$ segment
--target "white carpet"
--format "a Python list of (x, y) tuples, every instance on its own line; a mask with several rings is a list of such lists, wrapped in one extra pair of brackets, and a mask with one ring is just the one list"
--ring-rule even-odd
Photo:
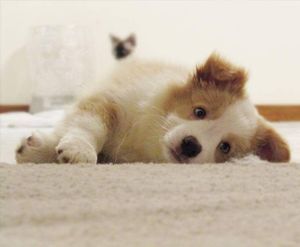
[(234, 164), (202, 165), (125, 164), (121, 165), (21, 165), (15, 166), (0, 164), (0, 247), (27, 246), (105, 246), (239, 246), (300, 246), (300, 164), (271, 164), (250, 160)]

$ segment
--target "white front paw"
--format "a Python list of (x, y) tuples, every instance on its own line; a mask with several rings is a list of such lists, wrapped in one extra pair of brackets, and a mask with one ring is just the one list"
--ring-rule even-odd
[(62, 139), (61, 141), (56, 148), (57, 158), (58, 162), (61, 163), (69, 163), (73, 164), (78, 163), (89, 163), (96, 164), (97, 162), (97, 154), (95, 150), (92, 145), (85, 141), (79, 138), (73, 137), (75, 138)]

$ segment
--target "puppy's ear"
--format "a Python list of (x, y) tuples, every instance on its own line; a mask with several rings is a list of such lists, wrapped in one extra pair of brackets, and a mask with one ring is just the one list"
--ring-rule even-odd
[(261, 124), (258, 128), (257, 132), (254, 138), (254, 144), (255, 154), (259, 156), (261, 159), (266, 160), (273, 162), (288, 162), (290, 159), (290, 151), (288, 145), (284, 140), (275, 130), (268, 126), (264, 124)]
[(203, 87), (201, 88), (214, 87), (223, 90), (227, 90), (233, 93), (241, 93), (243, 90), (248, 77), (246, 71), (242, 68), (234, 65), (219, 56), (214, 52), (207, 60), (204, 65), (197, 67), (195, 77), (197, 81), (198, 86)]
[(121, 42), (121, 39), (112, 34), (110, 34), (110, 38), (112, 43), (114, 46)]
[(132, 34), (124, 41), (129, 43), (133, 46), (137, 45), (136, 44), (136, 38), (135, 34)]

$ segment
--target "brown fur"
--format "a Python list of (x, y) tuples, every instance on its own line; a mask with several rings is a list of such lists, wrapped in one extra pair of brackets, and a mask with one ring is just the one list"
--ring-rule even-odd
[(222, 58), (214, 52), (207, 60), (204, 65), (197, 67), (196, 72), (194, 78), (194, 83), (198, 86), (203, 89), (209, 89), (209, 88), (222, 90), (223, 91), (227, 91), (234, 95), (239, 96), (243, 96), (244, 92), (244, 86), (248, 78), (246, 71), (242, 68), (234, 65)]
[(247, 138), (243, 138), (239, 136), (233, 134), (229, 134), (226, 138), (225, 136), (222, 141), (226, 141), (226, 142), (230, 143), (231, 147), (230, 152), (227, 154), (222, 153), (218, 148), (219, 147), (216, 147), (215, 154), (215, 160), (218, 164), (219, 163), (227, 161), (232, 158), (238, 158), (243, 156), (248, 153), (251, 153), (251, 143)]
[(239, 99), (245, 97), (244, 87), (247, 79), (247, 74), (243, 68), (237, 67), (231, 64), (217, 55), (213, 53), (204, 64), (198, 67), (195, 73), (189, 77), (187, 82), (183, 85), (176, 85), (170, 89), (169, 95), (166, 100), (165, 107), (167, 111), (175, 111), (181, 118), (188, 119), (193, 119), (194, 117), (192, 113), (194, 108), (201, 107), (205, 109), (207, 114), (205, 119), (217, 119), (225, 110), (230, 104)]
[(215, 158), (216, 162), (224, 162), (234, 157), (235, 158), (243, 157), (244, 155), (252, 153), (260, 157), (261, 159), (270, 161), (271, 162), (288, 162), (290, 159), (290, 151), (288, 145), (279, 135), (276, 131), (264, 123), (260, 122), (256, 132), (251, 141), (246, 138), (242, 138), (238, 136), (230, 134), (222, 140), (228, 142), (229, 142), (231, 146), (231, 151), (227, 154), (222, 153), (217, 147), (215, 153)]
[(253, 138), (252, 143), (252, 149), (255, 150), (255, 154), (259, 156), (261, 159), (266, 160), (273, 162), (286, 162), (290, 160), (290, 151), (288, 145), (285, 141), (274, 129), (267, 125), (264, 121), (260, 121), (258, 126), (257, 131)]
[(216, 148), (215, 155), (216, 162), (224, 162), (228, 160), (233, 157), (236, 158), (252, 153), (260, 157), (261, 159), (270, 161), (271, 162), (288, 162), (290, 159), (290, 151), (288, 145), (285, 141), (274, 129), (269, 126), (262, 120), (258, 121), (258, 126), (256, 132), (251, 140), (248, 140), (248, 138), (242, 138), (238, 136), (230, 134), (222, 140), (228, 142), (229, 142), (231, 146), (231, 150), (228, 154), (224, 154)]

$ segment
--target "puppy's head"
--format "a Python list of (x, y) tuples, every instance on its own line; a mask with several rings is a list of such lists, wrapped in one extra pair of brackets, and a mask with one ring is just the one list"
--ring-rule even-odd
[(286, 143), (275, 130), (270, 127), (263, 118), (259, 116), (254, 106), (248, 98), (245, 92), (245, 84), (247, 80), (247, 73), (243, 68), (237, 67), (226, 61), (213, 53), (202, 66), (197, 67), (196, 72), (191, 75), (186, 83), (175, 87), (170, 90), (169, 100), (165, 106), (170, 113), (168, 119), (169, 127), (164, 137), (164, 152), (167, 159), (173, 162), (188, 163), (224, 162), (232, 158), (242, 157), (252, 153), (257, 155), (263, 159), (274, 162), (284, 162), (289, 160), (290, 156), (289, 148)]

